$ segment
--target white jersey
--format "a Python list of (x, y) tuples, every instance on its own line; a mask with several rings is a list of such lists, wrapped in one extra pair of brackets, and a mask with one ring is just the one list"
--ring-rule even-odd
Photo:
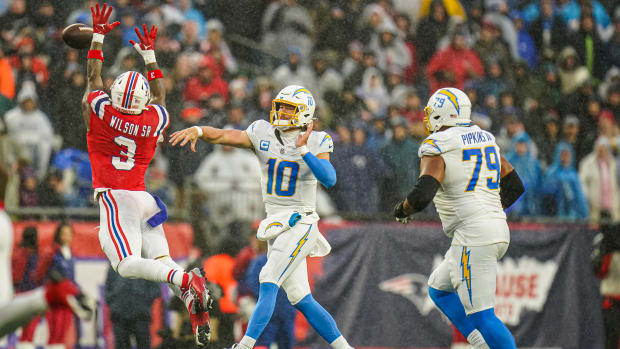
[[(301, 156), (300, 150), (295, 145), (296, 136), (292, 138), (287, 134), (280, 132), (280, 138), (284, 144), (276, 136), (276, 128), (264, 120), (257, 120), (248, 127), (246, 131), (252, 143), (261, 167), (261, 186), (264, 204), (268, 215), (273, 214), (283, 209), (291, 209), (303, 212), (314, 212), (316, 208), (317, 179)], [(333, 142), (330, 136), (325, 132), (313, 131), (308, 139), (307, 146), (312, 154), (333, 152)]]
[(424, 140), (419, 149), (419, 157), (441, 155), (445, 163), (444, 179), (434, 199), (435, 205), (441, 219), (444, 231), (448, 236), (453, 238), (452, 245), (479, 246), (502, 242), (509, 242), (509, 232), (499, 194), (499, 186), (501, 169), (500, 152), (493, 135), (477, 126), (469, 127), (451, 127), (443, 131), (435, 132)]

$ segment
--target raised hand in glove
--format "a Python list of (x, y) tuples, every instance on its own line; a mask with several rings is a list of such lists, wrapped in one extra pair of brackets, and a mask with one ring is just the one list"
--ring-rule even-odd
[(104, 3), (100, 9), (99, 4), (94, 7), (89, 8), (91, 9), (93, 28), (93, 33), (96, 34), (105, 35), (121, 23), (117, 21), (112, 23), (108, 23), (109, 18), (112, 12), (113, 8), (107, 6), (107, 3)]
[(139, 39), (139, 44), (132, 40), (129, 40), (130, 44), (138, 51), (143, 58), (146, 64), (155, 63), (156, 61), (155, 57), (154, 48), (155, 41), (157, 34), (157, 28), (153, 25), (149, 31), (146, 25), (147, 24), (143, 24), (143, 34), (136, 26), (134, 29)]

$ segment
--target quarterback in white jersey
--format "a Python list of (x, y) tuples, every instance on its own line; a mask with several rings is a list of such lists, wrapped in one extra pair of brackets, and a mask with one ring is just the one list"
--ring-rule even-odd
[(425, 110), (425, 126), (429, 135), (422, 143), (419, 149), (421, 175), (410, 194), (394, 208), (394, 216), (401, 222), (406, 223), (410, 215), (423, 209), (433, 200), (445, 232), (453, 241), (443, 261), (433, 272), (429, 278), (429, 296), (474, 348), (516, 348), (514, 339), (508, 330), (494, 314), (494, 300), (496, 288), (496, 273), (498, 261), (506, 252), (509, 242), (509, 230), (503, 209), (509, 207), (524, 191), (523, 185), (510, 163), (501, 156), (493, 135), (470, 123), (471, 103), (466, 94), (455, 88), (444, 88), (435, 92), (430, 98)]
[(284, 289), (290, 302), (301, 311), (314, 329), (335, 349), (346, 349), (351, 348), (338, 329), (332, 316), (312, 298), (308, 281), (306, 256), (326, 256), (331, 248), (317, 228), (319, 217), (316, 211), (316, 199), (317, 181), (329, 188), (336, 183), (336, 173), (329, 161), (333, 146), (332, 138), (325, 132), (312, 131), (315, 101), (310, 91), (300, 85), (290, 85), (281, 90), (273, 101), (269, 121), (259, 120), (251, 124), (245, 131), (235, 130), (224, 130), (206, 126), (196, 126), (173, 133), (170, 139), (172, 145), (189, 143), (194, 151), (198, 138), (211, 143), (252, 149), (258, 158), (261, 168), (261, 185), (267, 216), (259, 225), (257, 238), (268, 242), (267, 262), (260, 274), (260, 292), (256, 307), (251, 317), (244, 337), (234, 348), (251, 349), (271, 318), (279, 286)]

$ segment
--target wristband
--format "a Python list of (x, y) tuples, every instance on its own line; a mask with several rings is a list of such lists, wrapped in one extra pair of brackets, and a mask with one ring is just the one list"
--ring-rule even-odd
[(104, 59), (104, 58), (101, 50), (92, 50), (92, 49), (88, 51), (87, 59), (97, 59), (102, 61), (103, 63)]
[(302, 145), (304, 146), (299, 147), (299, 149), (301, 153), (302, 156), (310, 152), (308, 147), (306, 145)]
[(162, 78), (163, 78), (163, 75), (160, 69), (156, 69), (158, 70), (153, 70), (148, 72), (147, 77), (147, 78), (149, 82), (155, 79)]
[(199, 138), (203, 136), (203, 131), (201, 127), (197, 126), (192, 126), (197, 130), (198, 136)]
[(94, 42), (98, 43), (103, 44), (104, 39), (105, 35), (100, 33), (93, 33), (92, 40), (92, 42)]

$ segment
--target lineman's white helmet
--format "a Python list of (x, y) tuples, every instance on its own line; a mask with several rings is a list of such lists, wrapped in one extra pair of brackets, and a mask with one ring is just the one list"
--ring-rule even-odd
[[(309, 90), (300, 85), (289, 85), (281, 90), (272, 102), (272, 108), (270, 114), (270, 120), (271, 124), (277, 127), (301, 127), (306, 125), (312, 121), (316, 105), (313, 97)], [(285, 113), (279, 110), (282, 103), (296, 107), (293, 114)], [(288, 119), (282, 118), (284, 115), (288, 116)]]
[(148, 83), (145, 77), (140, 73), (133, 71), (128, 71), (118, 76), (113, 83), (111, 87), (111, 103), (114, 108), (126, 114), (140, 114), (146, 107), (150, 99), (150, 91)]
[(469, 126), (471, 123), (471, 103), (467, 95), (462, 91), (456, 88), (449, 87), (437, 90), (430, 98), (424, 110), (425, 114), (424, 123), (428, 134), (435, 132), (445, 126)]

